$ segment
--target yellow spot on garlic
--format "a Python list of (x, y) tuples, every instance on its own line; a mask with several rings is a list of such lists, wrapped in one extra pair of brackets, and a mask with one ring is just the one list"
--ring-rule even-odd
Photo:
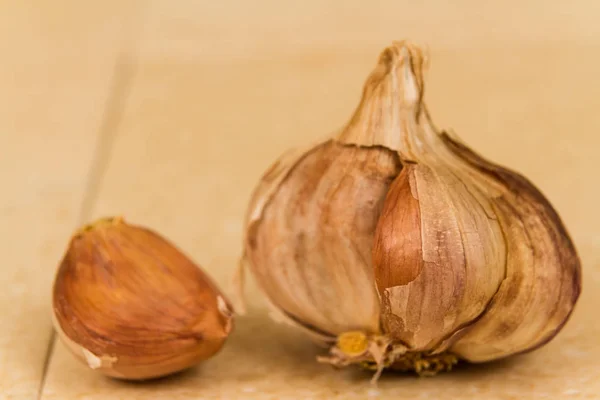
[(368, 348), (368, 339), (365, 333), (358, 331), (348, 331), (350, 332), (345, 332), (339, 335), (337, 339), (337, 347), (344, 353), (349, 356), (357, 356), (362, 354), (366, 352)]

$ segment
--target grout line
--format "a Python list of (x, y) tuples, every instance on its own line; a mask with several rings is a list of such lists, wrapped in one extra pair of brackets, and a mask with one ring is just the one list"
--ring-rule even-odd
[[(110, 84), (110, 89), (105, 104), (105, 111), (98, 132), (98, 136), (91, 164), (87, 175), (85, 189), (77, 220), (77, 226), (83, 225), (91, 217), (101, 190), (104, 176), (107, 170), (117, 134), (131, 90), (137, 62), (136, 56), (125, 49), (119, 53), (113, 71)], [(43, 365), (42, 376), (38, 390), (37, 399), (41, 399), (56, 341), (56, 331), (52, 329)]]
[(117, 136), (118, 129), (122, 119), (126, 105), (131, 89), (133, 78), (135, 74), (135, 61), (131, 54), (124, 51), (118, 55), (111, 82), (111, 88), (107, 99), (105, 112), (99, 132), (99, 136), (91, 167), (88, 175), (84, 197), (82, 201), (77, 224), (81, 225), (87, 223), (97, 202), (107, 168), (110, 160), (110, 156)]

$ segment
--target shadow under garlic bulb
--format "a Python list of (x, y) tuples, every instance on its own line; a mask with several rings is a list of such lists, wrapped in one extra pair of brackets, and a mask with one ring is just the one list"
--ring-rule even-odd
[(99, 220), (75, 234), (63, 259), (55, 279), (53, 294), (54, 325), (59, 335), (71, 352), (91, 368), (113, 377), (136, 380), (165, 376), (192, 366), (212, 356), (221, 349), (232, 328), (232, 313), (224, 296), (204, 272), (174, 246), (156, 233), (146, 228), (127, 224), (121, 218)]
[(274, 310), (286, 321), (300, 328), (331, 351), (319, 360), (340, 366), (358, 363), (378, 370), (375, 378), (387, 367), (427, 374), (450, 369), (460, 358), (476, 364), (534, 350), (551, 340), (568, 320), (581, 291), (581, 268), (576, 250), (558, 214), (540, 191), (522, 175), (483, 159), (453, 135), (435, 128), (424, 102), (423, 56), (419, 47), (400, 41), (385, 49), (364, 87), (361, 102), (347, 125), (331, 138), (306, 148), (288, 152), (262, 177), (251, 201), (247, 216), (243, 258)]

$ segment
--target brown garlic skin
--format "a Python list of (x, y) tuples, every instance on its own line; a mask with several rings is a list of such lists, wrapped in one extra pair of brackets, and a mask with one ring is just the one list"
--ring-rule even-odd
[(106, 219), (98, 221), (75, 234), (61, 263), (55, 279), (53, 291), (53, 321), (59, 336), (75, 356), (92, 368), (112, 377), (133, 380), (149, 379), (168, 375), (188, 368), (212, 356), (221, 349), (232, 328), (232, 313), (224, 296), (204, 272), (172, 244), (156, 233), (146, 228), (127, 224), (121, 219)]
[(362, 98), (350, 121), (330, 139), (283, 155), (261, 179), (250, 202), (246, 222), (244, 259), (280, 319), (300, 328), (318, 342), (330, 347), (330, 356), (319, 359), (337, 366), (356, 364), (376, 366), (378, 373), (387, 367), (427, 374), (449, 369), (459, 359), (475, 362), (486, 362), (534, 350), (551, 340), (568, 321), (581, 292), (581, 262), (569, 235), (553, 206), (533, 184), (517, 173), (492, 163), (475, 153), (453, 135), (435, 128), (423, 99), (425, 58), (419, 48), (407, 42), (397, 42), (384, 50), (364, 86)]

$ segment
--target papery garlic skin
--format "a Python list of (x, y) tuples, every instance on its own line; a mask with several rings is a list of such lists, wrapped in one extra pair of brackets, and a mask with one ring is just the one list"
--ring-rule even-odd
[(488, 361), (532, 350), (546, 344), (562, 329), (572, 312), (581, 292), (581, 265), (574, 246), (560, 218), (543, 194), (524, 177), (487, 161), (448, 135), (442, 135), (447, 146), (464, 160), (499, 182), (506, 190), (493, 204), (504, 232), (508, 249), (507, 256), (506, 277), (485, 313), (451, 348), (453, 352), (472, 362)]
[[(246, 223), (245, 258), (270, 302), (295, 323), (335, 344), (327, 361), (340, 366), (372, 360), (378, 368), (393, 367), (437, 371), (449, 368), (457, 357), (473, 362), (488, 361), (535, 349), (550, 340), (563, 327), (574, 307), (581, 289), (581, 266), (574, 246), (556, 211), (535, 186), (518, 174), (490, 163), (470, 150), (456, 138), (435, 129), (423, 100), (425, 58), (416, 46), (401, 41), (384, 50), (377, 65), (365, 84), (362, 100), (349, 123), (330, 140), (281, 159), (261, 181), (252, 200)], [(344, 343), (361, 343), (360, 347), (340, 344), (341, 337)], [(357, 355), (347, 349), (366, 349)]]
[(328, 141), (309, 151), (287, 172), (287, 176), (270, 199), (260, 218), (251, 226), (251, 237), (247, 244), (247, 253), (258, 282), (273, 302), (291, 317), (316, 330), (335, 335), (351, 330), (361, 329), (371, 333), (379, 332), (379, 300), (373, 283), (373, 272), (371, 259), (374, 230), (387, 188), (400, 168), (397, 157), (393, 152), (380, 149), (365, 149)]

